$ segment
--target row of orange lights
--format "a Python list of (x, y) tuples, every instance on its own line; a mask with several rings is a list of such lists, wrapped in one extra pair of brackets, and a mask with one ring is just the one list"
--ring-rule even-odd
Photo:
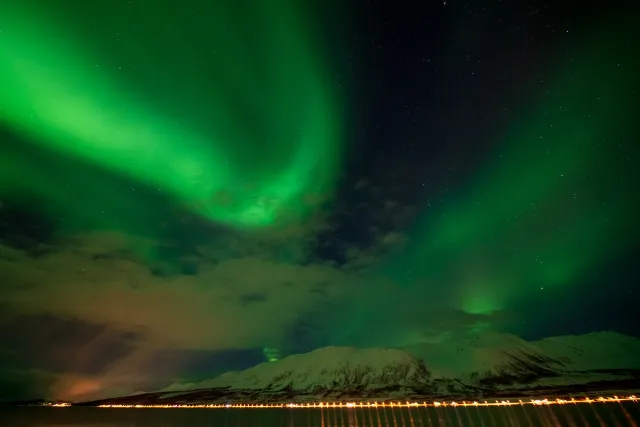
[(384, 407), (399, 408), (424, 407), (479, 407), (525, 405), (534, 405), (538, 406), (547, 405), (576, 404), (592, 403), (637, 402), (638, 398), (634, 395), (624, 397), (617, 397), (619, 396), (576, 399), (575, 398), (565, 399), (533, 399), (529, 401), (517, 400), (486, 401), (460, 402), (399, 402), (329, 402), (307, 403), (269, 404), (213, 404), (191, 405), (100, 405), (98, 407), (107, 408), (241, 408), (245, 409), (252, 408), (372, 408)]

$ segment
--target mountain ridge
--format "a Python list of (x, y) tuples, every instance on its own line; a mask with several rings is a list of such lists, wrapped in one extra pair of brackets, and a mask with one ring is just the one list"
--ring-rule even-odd
[(493, 396), (588, 393), (598, 391), (640, 389), (640, 339), (610, 332), (602, 332), (580, 336), (554, 337), (528, 342), (509, 334), (493, 334), (438, 343), (421, 343), (401, 348), (382, 348), (324, 347), (307, 353), (292, 355), (275, 362), (265, 362), (242, 371), (233, 371), (199, 383), (174, 384), (159, 391), (91, 402), (86, 404), (193, 404), (231, 402), (263, 403), (356, 400), (369, 400), (463, 398), (488, 398)]

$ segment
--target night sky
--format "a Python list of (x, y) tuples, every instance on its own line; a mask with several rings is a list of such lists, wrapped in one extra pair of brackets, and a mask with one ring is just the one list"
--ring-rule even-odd
[(640, 112), (640, 10), (629, 1), (576, 3), (529, 0), (403, 1), (189, 0), (162, 2), (147, 0), (0, 0), (0, 400), (39, 397), (77, 400), (156, 389), (177, 382), (204, 380), (220, 373), (328, 345), (401, 346), (424, 341), (443, 341), (490, 331), (513, 333), (527, 339), (604, 330), (640, 335), (637, 256), (639, 252)]

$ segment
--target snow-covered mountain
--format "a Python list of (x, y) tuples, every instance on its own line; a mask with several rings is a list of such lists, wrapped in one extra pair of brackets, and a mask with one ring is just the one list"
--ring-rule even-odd
[(486, 333), (475, 337), (440, 343), (425, 343), (404, 347), (406, 351), (424, 362), (434, 378), (453, 379), (468, 385), (503, 389), (511, 387), (524, 388), (548, 386), (575, 385), (617, 379), (624, 375), (633, 376), (632, 371), (640, 371), (640, 339), (612, 332), (598, 332), (576, 336), (561, 336), (548, 338), (538, 341), (528, 342), (514, 335), (499, 333)]
[(635, 338), (613, 332), (599, 332), (587, 334), (551, 337), (532, 343), (542, 352), (563, 359), (567, 367), (573, 370), (636, 369), (640, 369), (640, 339)]
[(535, 371), (542, 369), (549, 370), (560, 368), (564, 365), (558, 356), (544, 353), (533, 344), (525, 341), (514, 335), (497, 333), (487, 333), (477, 336), (453, 340), (448, 340), (436, 343), (420, 343), (402, 348), (417, 358), (424, 361), (435, 377), (456, 378), (475, 377), (481, 375), (490, 376), (513, 373), (518, 374), (527, 369), (528, 361), (534, 362), (530, 368)]
[(254, 402), (317, 401), (348, 399), (383, 399), (416, 398), (429, 399), (455, 396), (462, 398), (549, 393), (572, 393), (605, 390), (640, 389), (640, 340), (611, 332), (602, 332), (578, 336), (553, 337), (534, 342), (528, 342), (509, 334), (490, 333), (475, 337), (434, 343), (422, 343), (399, 349), (359, 349), (344, 347), (326, 347), (307, 353), (290, 356), (276, 362), (266, 362), (243, 371), (227, 373), (211, 380), (193, 384), (175, 384), (161, 391), (101, 402), (110, 404), (191, 403), (238, 401)]
[(405, 387), (419, 387), (430, 380), (429, 374), (423, 363), (402, 350), (377, 348), (371, 349), (358, 349), (346, 347), (326, 347), (304, 354), (293, 355), (276, 362), (263, 363), (243, 371), (227, 373), (205, 383), (209, 387), (230, 387), (238, 389), (280, 390), (289, 387), (298, 390), (311, 392), (317, 390), (340, 390), (356, 388), (374, 389), (387, 387), (391, 385)]

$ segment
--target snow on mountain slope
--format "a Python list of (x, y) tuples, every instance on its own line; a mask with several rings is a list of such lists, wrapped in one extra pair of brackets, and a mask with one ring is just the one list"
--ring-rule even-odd
[(640, 390), (640, 340), (611, 332), (603, 332), (577, 336), (553, 337), (534, 342), (527, 342), (513, 335), (492, 333), (470, 338), (414, 345), (403, 350), (378, 348), (360, 349), (345, 347), (326, 347), (307, 353), (290, 356), (276, 362), (263, 363), (243, 371), (227, 373), (202, 383), (175, 384), (157, 392), (119, 398), (89, 404), (184, 404), (222, 402), (312, 402), (351, 399), (362, 400), (450, 398), (467, 399), (491, 398), (508, 395), (544, 396), (555, 393), (581, 393), (611, 390)]
[(532, 343), (540, 352), (563, 360), (567, 369), (578, 371), (595, 370), (628, 369), (640, 369), (640, 339), (612, 332), (597, 332), (581, 335), (558, 336), (543, 339)]
[(454, 378), (461, 378), (471, 375), (491, 375), (509, 373), (514, 373), (522, 374), (530, 371), (551, 370), (562, 368), (562, 361), (556, 359), (550, 354), (545, 353), (531, 343), (525, 341), (514, 335), (499, 333), (485, 333), (476, 337), (451, 340), (435, 343), (423, 343), (404, 347), (405, 351), (424, 362), (434, 377)]
[(611, 332), (599, 332), (583, 335), (554, 337), (532, 342), (527, 342), (514, 335), (499, 333), (486, 333), (477, 337), (433, 343), (426, 343), (405, 347), (406, 351), (424, 362), (434, 377), (461, 378), (472, 376), (489, 377), (498, 375), (531, 376), (553, 375), (573, 371), (585, 371), (623, 369), (640, 369), (640, 339)]
[(527, 342), (514, 335), (498, 333), (488, 333), (472, 338), (445, 341), (438, 343), (426, 343), (405, 347), (406, 351), (424, 362), (432, 374), (432, 378), (453, 379), (468, 386), (491, 387), (535, 387), (585, 384), (598, 382), (631, 379), (638, 375), (634, 371), (640, 370), (640, 339), (611, 332), (600, 332), (583, 335), (554, 337), (532, 342)]
[(371, 349), (358, 349), (346, 347), (326, 347), (304, 354), (293, 355), (276, 362), (266, 362), (240, 372), (231, 372), (200, 384), (199, 387), (230, 387), (236, 389), (248, 389), (279, 390), (287, 388), (309, 391), (316, 389), (324, 390), (366, 388), (371, 389), (387, 387), (391, 385), (411, 387), (423, 384), (430, 380), (429, 374), (423, 363), (402, 350), (377, 348)]
[(329, 390), (378, 389), (388, 387), (408, 387), (417, 390), (450, 388), (469, 387), (512, 387), (551, 384), (575, 384), (619, 378), (621, 374), (601, 371), (621, 369), (631, 370), (640, 369), (640, 340), (611, 332), (601, 332), (579, 336), (568, 336), (549, 338), (534, 342), (527, 342), (514, 335), (501, 333), (485, 333), (475, 337), (418, 344), (399, 349), (358, 349), (346, 347), (326, 347), (307, 353), (290, 356), (277, 362), (266, 362), (240, 372), (230, 372), (210, 380), (195, 384), (174, 384), (162, 390), (166, 392), (183, 390), (227, 387), (238, 390), (264, 390), (269, 391), (289, 389), (310, 392), (314, 390)]

